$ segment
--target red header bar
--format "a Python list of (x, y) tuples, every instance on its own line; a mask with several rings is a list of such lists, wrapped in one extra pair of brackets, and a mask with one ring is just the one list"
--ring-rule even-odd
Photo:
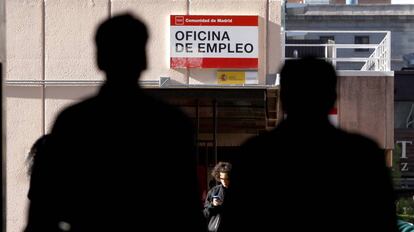
[(212, 15), (170, 15), (170, 25), (173, 26), (258, 26), (258, 16), (234, 16)]
[(171, 57), (170, 62), (170, 67), (173, 68), (253, 68), (258, 69), (258, 58), (183, 58)]

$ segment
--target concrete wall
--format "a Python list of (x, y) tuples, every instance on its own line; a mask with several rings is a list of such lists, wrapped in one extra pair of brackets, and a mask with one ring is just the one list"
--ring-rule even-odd
[(149, 64), (148, 69), (142, 76), (142, 80), (157, 80), (162, 76), (167, 76), (178, 82), (185, 83), (215, 83), (215, 70), (173, 70), (169, 68), (169, 14), (242, 15), (259, 15), (259, 79), (261, 84), (265, 83), (265, 74), (275, 74), (279, 68), (280, 62), (280, 0), (133, 0), (6, 0), (6, 51), (7, 49), (5, 72), (6, 84), (4, 93), (6, 118), (5, 123), (6, 132), (7, 198), (7, 232), (20, 232), (25, 225), (28, 183), (26, 161), (27, 154), (32, 144), (40, 135), (49, 131), (57, 113), (64, 107), (96, 92), (98, 86), (70, 86), (66, 85), (56, 86), (22, 83), (12, 84), (11, 81), (33, 81), (103, 80), (105, 76), (96, 68), (93, 38), (97, 25), (103, 20), (115, 14), (127, 11), (132, 12), (146, 22), (150, 30), (150, 41), (147, 48)]
[[(391, 2), (391, 0), (358, 0), (358, 4), (390, 4)], [(346, 4), (346, 0), (332, 0), (330, 1), (334, 4)]]
[(393, 72), (363, 72), (343, 71), (339, 73), (339, 85), (337, 105), (338, 107), (339, 124), (341, 128), (351, 132), (361, 133), (377, 142), (382, 149), (394, 149), (394, 92), (394, 83)]
[[(391, 0), (358, 0), (358, 4), (390, 4), (391, 2)], [(329, 0), (328, 2), (331, 4), (346, 4), (346, 0)], [(287, 0), (287, 3), (299, 3), (310, 2), (312, 1), (298, 0)]]

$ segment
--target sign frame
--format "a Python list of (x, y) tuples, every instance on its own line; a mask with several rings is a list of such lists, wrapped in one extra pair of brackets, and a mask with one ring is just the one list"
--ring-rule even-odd
[(170, 68), (207, 68), (230, 69), (258, 69), (259, 49), (259, 17), (256, 15), (170, 15)]

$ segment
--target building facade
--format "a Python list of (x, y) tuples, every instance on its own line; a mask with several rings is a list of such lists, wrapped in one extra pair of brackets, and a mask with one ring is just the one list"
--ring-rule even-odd
[[(286, 22), (286, 26), (287, 30), (321, 30), (338, 31), (342, 30), (363, 31), (373, 31), (386, 30), (391, 32), (391, 69), (395, 71), (394, 88), (395, 97), (394, 102), (394, 137), (395, 147), (393, 159), (393, 172), (395, 180), (395, 187), (400, 190), (402, 195), (408, 195), (412, 197), (414, 186), (414, 102), (413, 90), (414, 88), (413, 57), (414, 49), (413, 43), (414, 39), (414, 29), (411, 27), (414, 22), (414, 9), (412, 5), (361, 5), (355, 6), (321, 5), (303, 6), (302, 11), (295, 10), (287, 11)], [(370, 35), (366, 33), (351, 33), (346, 36), (337, 33), (331, 32), (327, 33), (308, 35), (307, 38), (318, 39), (328, 38), (338, 44), (343, 44), (364, 43), (368, 44), (377, 43), (382, 37), (374, 34)], [(369, 50), (356, 50), (356, 49), (346, 54), (349, 56), (358, 57), (365, 56), (371, 52)], [(349, 64), (345, 64), (347, 68), (351, 68)]]
[(216, 69), (171, 69), (169, 52), (170, 48), (170, 15), (253, 15), (259, 18), (258, 32), (259, 42), (259, 50), (258, 54), (259, 64), (256, 70), (259, 84), (263, 84), (267, 74), (275, 74), (280, 66), (280, 0), (241, 0), (223, 1), (212, 3), (208, 0), (139, 0), (135, 1), (125, 0), (96, 0), (92, 1), (78, 0), (63, 1), (59, 0), (36, 0), (26, 1), (6, 0), (6, 55), (4, 92), (5, 110), (5, 130), (6, 144), (5, 157), (7, 170), (6, 185), (6, 223), (8, 232), (22, 231), (26, 216), (28, 181), (26, 160), (29, 149), (35, 140), (49, 131), (58, 112), (63, 108), (83, 98), (94, 94), (105, 77), (96, 67), (94, 42), (95, 29), (102, 21), (114, 15), (124, 12), (131, 12), (143, 20), (149, 28), (150, 38), (147, 48), (148, 70), (140, 76), (143, 82), (158, 82), (161, 77), (169, 77), (172, 82), (184, 84), (216, 84)]
[[(336, 5), (305, 5), (300, 11), (296, 8), (287, 9), (286, 14), (285, 23), (286, 30), (331, 31), (391, 31), (391, 70), (400, 70), (406, 65), (403, 56), (414, 52), (414, 47), (411, 45), (414, 40), (414, 29), (412, 26), (414, 22), (414, 5), (359, 5), (355, 6), (345, 5), (340, 6)], [(313, 34), (310, 38), (317, 39), (325, 37), (330, 37), (338, 44), (354, 44), (358, 43), (367, 44), (377, 44), (384, 36), (380, 34), (356, 33), (345, 36), (333, 33)], [(347, 51), (349, 57), (365, 57), (370, 54), (370, 50), (355, 50)]]
[[(257, 84), (247, 92), (245, 86), (238, 86), (235, 96), (228, 101), (233, 109), (238, 105), (237, 98), (244, 97), (253, 101), (260, 99), (261, 109), (269, 111), (261, 111), (260, 116), (277, 114), (278, 101), (277, 88), (259, 87), (266, 84), (269, 77), (276, 77), (282, 62), (282, 52), (283, 46), (281, 34), (282, 13), (280, 0), (239, 0), (219, 1), (201, 0), (96, 0), (92, 1), (78, 0), (65, 1), (57, 0), (40, 0), (26, 1), (6, 0), (5, 13), (6, 46), (4, 92), (4, 109), (6, 186), (6, 231), (13, 232), (22, 231), (25, 224), (28, 186), (27, 164), (26, 160), (29, 149), (35, 140), (42, 135), (49, 132), (56, 116), (63, 108), (95, 93), (104, 79), (103, 75), (96, 67), (93, 37), (97, 26), (104, 20), (119, 13), (128, 11), (136, 15), (146, 23), (150, 30), (150, 39), (147, 47), (148, 59), (148, 69), (141, 77), (142, 83), (160, 83), (161, 78), (168, 77), (171, 82), (185, 86), (179, 90), (184, 97), (165, 95), (170, 101), (179, 105), (198, 94), (211, 97), (213, 101), (236, 90), (218, 89), (217, 71), (231, 71), (256, 72)], [(170, 15), (246, 15), (258, 17), (258, 69), (243, 69), (223, 70), (215, 68), (170, 68)], [(376, 140), (385, 151), (393, 149), (393, 130), (392, 97), (393, 81), (391, 72), (374, 72), (339, 72), (340, 78), (338, 88), (341, 93), (337, 102), (338, 112), (338, 126), (353, 132), (360, 132)], [(219, 125), (218, 144), (224, 147), (237, 146), (244, 140), (258, 133), (237, 130), (233, 133), (220, 133)], [(261, 128), (274, 127), (275, 121), (262, 121)], [(210, 109), (201, 109), (200, 114), (214, 115), (214, 107)], [(194, 114), (199, 111), (183, 107), (184, 112), (190, 111)], [(223, 110), (216, 114), (230, 115), (228, 111)], [(374, 86), (368, 91), (364, 90), (365, 85)], [(162, 88), (157, 89), (159, 95), (163, 95)], [(276, 121), (281, 117), (269, 117)], [(385, 112), (379, 115), (372, 112)], [(312, 19), (307, 22), (312, 25)], [(200, 136), (207, 136), (207, 132)]]

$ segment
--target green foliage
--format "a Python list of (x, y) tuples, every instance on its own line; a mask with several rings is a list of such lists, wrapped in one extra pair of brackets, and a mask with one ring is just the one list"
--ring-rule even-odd
[(414, 223), (414, 201), (412, 197), (402, 197), (398, 200), (397, 205), (397, 215), (399, 219), (413, 223)]

